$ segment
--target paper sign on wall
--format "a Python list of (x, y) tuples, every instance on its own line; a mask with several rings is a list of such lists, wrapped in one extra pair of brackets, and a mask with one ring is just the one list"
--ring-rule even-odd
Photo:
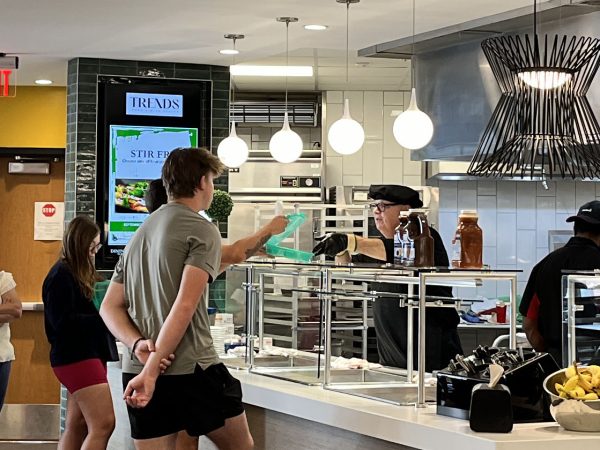
[(34, 240), (62, 240), (64, 229), (64, 202), (35, 202), (34, 225)]

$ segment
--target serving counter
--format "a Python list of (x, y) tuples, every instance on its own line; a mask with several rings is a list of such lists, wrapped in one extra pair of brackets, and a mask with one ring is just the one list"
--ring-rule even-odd
[[(512, 432), (507, 434), (477, 433), (470, 430), (468, 421), (437, 415), (434, 406), (415, 408), (411, 406), (397, 406), (310, 386), (265, 377), (244, 371), (231, 371), (242, 383), (245, 403), (266, 411), (261, 429), (252, 428), (252, 432), (272, 436), (278, 413), (285, 415), (287, 420), (283, 421), (290, 428), (304, 429), (301, 443), (289, 442), (284, 447), (288, 450), (304, 448), (317, 448), (315, 442), (330, 442), (324, 448), (339, 448), (331, 438), (323, 440), (326, 434), (343, 440), (343, 433), (328, 427), (336, 427), (349, 435), (365, 436), (396, 444), (395, 448), (483, 450), (562, 450), (567, 446), (573, 448), (580, 446), (595, 448), (600, 444), (600, 433), (581, 433), (565, 431), (557, 423), (515, 424)], [(276, 444), (268, 443), (264, 448), (270, 449), (281, 448)], [(370, 446), (360, 444), (362, 448), (389, 448), (388, 446)], [(250, 408), (249, 419), (252, 425), (252, 416), (258, 412)], [(269, 412), (275, 413), (273, 423), (269, 423)], [(275, 434), (291, 434), (283, 429), (279, 429)], [(279, 439), (275, 436), (270, 439)]]

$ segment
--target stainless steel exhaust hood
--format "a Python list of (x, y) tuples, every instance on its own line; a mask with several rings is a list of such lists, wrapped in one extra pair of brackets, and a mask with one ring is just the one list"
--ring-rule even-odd
[[(482, 134), (500, 97), (500, 91), (487, 61), (481, 49), (481, 41), (490, 36), (504, 33), (531, 32), (532, 8), (528, 7), (421, 34), (415, 36), (415, 81), (420, 97), (420, 108), (429, 114), (435, 125), (434, 136), (429, 145), (420, 150), (412, 152), (412, 160), (435, 161), (439, 160), (456, 161), (470, 161), (480, 140)], [(600, 0), (573, 1), (559, 0), (542, 3), (540, 16), (544, 34), (586, 35), (597, 36), (600, 20)], [(359, 50), (359, 56), (395, 58), (411, 58), (412, 37), (408, 37)], [(588, 92), (587, 97), (596, 115), (600, 114), (600, 77), (596, 77)]]

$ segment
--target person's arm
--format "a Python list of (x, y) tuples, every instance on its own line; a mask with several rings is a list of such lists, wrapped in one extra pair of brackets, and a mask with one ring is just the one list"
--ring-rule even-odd
[[(100, 316), (111, 333), (121, 342), (131, 350), (142, 364), (146, 363), (151, 352), (155, 352), (155, 346), (153, 340), (143, 336), (128, 314), (125, 299), (124, 287), (122, 283), (118, 281), (111, 281), (108, 289), (100, 308)], [(167, 370), (175, 356), (171, 353), (168, 358), (164, 358), (161, 362), (161, 371)]]
[(332, 233), (324, 236), (318, 244), (314, 247), (313, 252), (316, 257), (322, 254), (329, 256), (336, 257), (336, 262), (344, 263), (350, 261), (351, 254), (361, 254), (382, 261), (386, 261), (386, 248), (381, 238), (366, 238), (350, 234)]
[(534, 349), (539, 352), (546, 350), (545, 342), (543, 337), (539, 331), (537, 318), (533, 319), (534, 318), (524, 317), (523, 320), (523, 330), (526, 335), (528, 340)]
[(124, 392), (124, 397), (129, 405), (133, 407), (144, 407), (151, 400), (154, 391), (156, 380), (160, 372), (160, 365), (161, 359), (168, 358), (170, 354), (174, 353), (190, 323), (208, 283), (210, 276), (206, 271), (195, 266), (185, 265), (178, 294), (172, 307), (160, 331), (155, 344), (155, 351), (151, 353), (141, 373), (130, 381)]
[(358, 253), (382, 261), (387, 261), (386, 249), (383, 240), (379, 238), (367, 238), (356, 236), (357, 245), (355, 253)]
[(22, 305), (20, 301), (15, 288), (12, 288), (1, 295), (0, 312), (0, 324), (4, 323), (8, 323), (20, 318), (22, 314)]
[(546, 348), (544, 339), (540, 332), (539, 327), (538, 320), (541, 303), (536, 291), (538, 273), (541, 265), (537, 264), (532, 270), (530, 275), (519, 305), (519, 311), (523, 317), (523, 329), (529, 342), (536, 351), (545, 351)]
[(103, 301), (100, 308), (100, 314), (105, 324), (114, 337), (126, 346), (131, 349), (135, 343), (140, 338), (144, 338), (132, 320), (128, 313), (125, 297), (124, 285), (120, 282), (113, 280), (109, 285)]
[(250, 236), (240, 239), (230, 245), (223, 245), (219, 273), (226, 269), (229, 265), (242, 262), (259, 252), (268, 240), (273, 236), (282, 233), (288, 224), (288, 219), (284, 216), (276, 216), (266, 225)]

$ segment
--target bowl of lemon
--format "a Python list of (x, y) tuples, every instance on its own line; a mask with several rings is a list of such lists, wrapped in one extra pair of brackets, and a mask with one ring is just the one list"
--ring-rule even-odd
[(589, 432), (600, 432), (600, 366), (593, 365), (587, 366), (578, 366), (574, 364), (566, 369), (562, 369), (548, 376), (544, 382), (544, 389), (550, 395), (551, 401), (550, 412), (557, 423), (567, 430)]

